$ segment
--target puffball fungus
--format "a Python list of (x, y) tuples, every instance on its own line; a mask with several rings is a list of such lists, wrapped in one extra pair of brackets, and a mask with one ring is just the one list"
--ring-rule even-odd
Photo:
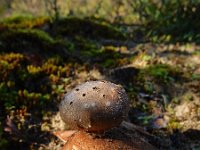
[(95, 132), (104, 131), (111, 128), (119, 125), (127, 116), (129, 108), (129, 102), (128, 97), (124, 89), (120, 86), (110, 82), (106, 81), (89, 81), (84, 83), (77, 86), (65, 95), (59, 107), (61, 117), (66, 124), (70, 126), (71, 129), (76, 129)]

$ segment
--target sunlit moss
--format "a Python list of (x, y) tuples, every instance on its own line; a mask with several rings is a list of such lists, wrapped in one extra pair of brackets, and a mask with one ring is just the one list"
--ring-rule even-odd
[(45, 94), (33, 92), (30, 92), (25, 89), (23, 90), (19, 90), (18, 92), (19, 102), (20, 100), (23, 104), (24, 105), (29, 107), (30, 108), (34, 107), (35, 106), (42, 107), (46, 106), (44, 105), (47, 104), (50, 99), (50, 95), (49, 94)]
[(132, 60), (130, 60), (132, 64), (138, 68), (144, 68), (148, 67), (154, 56), (148, 55), (144, 52), (140, 52), (142, 53), (138, 53), (140, 54), (134, 57), (130, 58)]
[(179, 122), (175, 119), (171, 119), (168, 124), (167, 128), (170, 130), (172, 130), (181, 129), (182, 127), (183, 126), (179, 123), (181, 122)]
[(1, 54), (0, 57), (0, 71), (1, 69), (0, 73), (1, 77), (0, 81), (3, 80), (7, 79), (11, 72), (15, 70), (15, 69), (19, 69), (20, 67), (20, 63), (24, 61), (24, 59), (25, 59), (23, 55), (18, 53), (10, 53), (8, 54)]
[(36, 74), (41, 72), (42, 71), (41, 67), (38, 66), (38, 67), (32, 65), (28, 65), (30, 66), (27, 66), (27, 69), (28, 73), (32, 74)]
[(33, 28), (37, 28), (41, 27), (47, 23), (50, 23), (50, 18), (46, 17), (37, 17), (29, 16), (25, 15), (27, 16), (13, 16), (6, 18), (5, 19), (0, 21), (1, 28), (4, 29), (17, 29), (22, 28), (26, 29), (25, 28), (29, 29)]
[(142, 75), (151, 76), (155, 78), (160, 79), (164, 81), (172, 81), (175, 79), (172, 77), (176, 77), (176, 75), (180, 74), (180, 70), (178, 68), (174, 68), (168, 65), (162, 64), (155, 64), (157, 65), (153, 65), (146, 68), (139, 73)]
[(200, 74), (192, 74), (191, 77), (193, 80), (199, 80), (200, 78)]
[(44, 71), (48, 74), (56, 74), (58, 69), (57, 65), (52, 64), (48, 64), (46, 63), (42, 66)]
[(0, 37), (2, 39), (7, 39), (5, 38), (9, 39), (13, 37), (18, 38), (22, 38), (26, 39), (27, 38), (32, 39), (36, 39), (40, 40), (50, 43), (54, 42), (53, 41), (53, 39), (45, 32), (41, 30), (35, 29), (19, 29), (15, 30), (10, 30), (2, 32), (1, 36)]

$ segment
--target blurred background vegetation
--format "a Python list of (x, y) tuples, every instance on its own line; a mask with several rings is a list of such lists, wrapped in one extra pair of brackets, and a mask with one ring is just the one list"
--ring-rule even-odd
[(113, 1), (101, 0), (45, 0), (41, 1), (35, 0), (1, 0), (0, 13), (1, 19), (8, 17), (14, 17), (25, 16), (29, 18), (41, 16), (47, 16), (53, 19), (55, 19), (72, 16), (81, 18), (90, 17), (88, 18), (103, 19), (108, 21), (111, 23), (119, 24), (123, 24), (128, 26), (135, 25), (139, 25), (144, 26), (146, 31), (144, 32), (146, 36), (155, 41), (171, 41), (175, 42), (180, 41), (180, 42), (193, 41), (199, 42), (199, 18), (200, 0), (177, 0), (173, 1), (165, 0), (126, 0), (122, 1), (118, 0)]
[[(166, 112), (171, 115), (175, 114), (174, 108), (185, 98), (187, 102), (194, 98), (199, 99), (198, 91), (200, 76), (199, 60), (200, 26), (200, 0), (106, 0), (0, 0), (0, 149), (11, 149), (14, 147), (20, 149), (32, 149), (36, 148), (47, 149), (53, 149), (47, 145), (52, 141), (53, 137), (49, 132), (58, 129), (51, 121), (53, 115), (58, 111), (57, 107), (64, 93), (68, 91), (76, 85), (87, 80), (109, 79), (124, 86), (128, 94), (131, 101), (131, 106), (135, 109), (131, 116), (132, 122), (142, 125), (149, 125), (157, 117), (163, 116)], [(170, 135), (172, 129), (180, 129), (180, 125), (176, 117), (172, 116), (165, 128), (169, 129)], [(159, 115), (152, 114), (155, 108), (158, 108)], [(158, 133), (159, 136), (165, 140), (165, 134)], [(191, 85), (181, 86), (187, 82), (192, 82)], [(171, 139), (171, 146), (178, 146)], [(164, 145), (164, 149), (169, 149), (170, 145)], [(195, 110), (199, 113), (200, 103)], [(157, 48), (154, 44), (162, 44)], [(188, 95), (189, 88), (193, 88)], [(154, 102), (148, 99), (156, 99)], [(178, 143), (185, 143), (180, 140)], [(181, 144), (177, 147), (182, 148)], [(146, 46), (145, 43), (151, 44)]]

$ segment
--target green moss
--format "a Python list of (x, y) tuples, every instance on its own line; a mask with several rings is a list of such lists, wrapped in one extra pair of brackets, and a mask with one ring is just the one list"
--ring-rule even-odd
[(200, 78), (200, 74), (192, 74), (191, 77), (192, 80), (199, 80)]
[(106, 68), (108, 68), (112, 66), (115, 66), (116, 63), (114, 59), (107, 59), (103, 62), (103, 66)]
[[(176, 83), (180, 82), (184, 80), (184, 81), (186, 80), (179, 68), (175, 68), (171, 66), (163, 64), (154, 64), (156, 65), (152, 65), (140, 70), (136, 78), (135, 84), (137, 84), (138, 90), (139, 91), (145, 92), (151, 94), (153, 94), (155, 91), (159, 93), (162, 92), (163, 92), (167, 95), (171, 95), (171, 92), (167, 89), (170, 89)], [(165, 89), (166, 87), (166, 91)]]
[(0, 33), (2, 33), (0, 37), (0, 39), (6, 39), (19, 38), (29, 39), (34, 41), (35, 40), (39, 42), (39, 41), (43, 41), (49, 43), (47, 44), (51, 44), (53, 41), (53, 39), (45, 32), (41, 30), (33, 29), (29, 30), (31, 29), (18, 29), (16, 30), (10, 30), (2, 32)]
[(9, 30), (1, 32), (0, 37), (0, 50), (2, 51), (6, 51), (6, 52), (10, 51), (15, 52), (20, 51), (35, 50), (33, 51), (42, 50), (46, 50), (50, 49), (50, 47), (54, 42), (54, 40), (45, 32), (40, 30), (34, 29), (20, 29), (16, 30)]
[(175, 119), (171, 119), (169, 123), (168, 124), (167, 128), (170, 130), (181, 129), (182, 127), (183, 126), (179, 123), (181, 122), (179, 122)]
[(156, 77), (156, 78), (167, 79), (169, 75), (169, 67), (165, 65), (157, 65), (153, 66), (150, 66), (147, 70), (148, 73), (149, 71), (149, 75)]
[[(152, 120), (154, 116), (151, 115), (147, 116), (149, 115), (146, 116), (142, 116), (138, 117), (138, 119), (142, 124), (143, 125), (148, 125), (151, 120)], [(145, 108), (144, 107), (144, 109), (145, 109)]]
[(1, 75), (0, 82), (0, 108), (4, 111), (8, 111), (12, 109), (19, 109), (24, 106), (31, 110), (35, 108), (42, 109), (48, 105), (53, 105), (52, 101), (52, 97), (56, 97), (62, 93), (59, 92), (64, 92), (62, 88), (68, 81), (69, 77), (73, 75), (73, 64), (64, 62), (62, 58), (58, 57), (51, 57), (45, 61), (45, 60), (39, 65), (34, 65), (34, 63), (30, 61), (27, 54), (25, 55), (18, 53), (5, 53), (0, 55), (0, 77)]
[(9, 88), (4, 87), (4, 89), (3, 90), (1, 86), (0, 92), (1, 91), (0, 97), (4, 100), (0, 102), (3, 103), (3, 106), (7, 111), (13, 109), (18, 109), (24, 106), (25, 106), (29, 109), (33, 109), (35, 108), (39, 109), (43, 108), (48, 104), (50, 104), (51, 98), (50, 100), (51, 96), (49, 94), (45, 94), (33, 92), (29, 92), (26, 90), (12, 91), (11, 92)]
[(0, 149), (4, 150), (7, 149), (8, 142), (5, 138), (1, 137), (3, 136), (3, 127), (1, 121), (0, 124), (0, 140), (1, 138), (0, 143)]
[(11, 16), (6, 18), (0, 21), (2, 22), (11, 24), (14, 23), (15, 24), (20, 23), (26, 20), (32, 20), (33, 18), (33, 16), (29, 15), (22, 15), (24, 16), (20, 15), (22, 16), (14, 15), (15, 16)]
[(166, 81), (166, 82), (169, 81), (174, 81), (174, 80), (178, 74), (180, 74), (179, 70), (178, 68), (174, 68), (168, 65), (162, 64), (155, 64), (157, 65), (153, 65), (146, 68), (140, 72), (141, 77), (148, 76), (150, 76), (156, 79)]
[(75, 49), (82, 51), (92, 51), (100, 49), (95, 41), (87, 39), (87, 38), (80, 36), (75, 36), (73, 40), (72, 39), (72, 43), (74, 43)]
[(14, 53), (9, 53), (11, 54), (6, 54), (0, 55), (0, 77), (1, 75), (0, 81), (2, 81), (9, 80), (14, 78), (13, 73), (14, 72), (16, 72), (16, 70), (20, 69), (20, 65), (19, 64), (24, 62), (24, 58), (25, 59), (23, 55)]
[(56, 27), (55, 26), (54, 32), (58, 35), (68, 36), (69, 37), (73, 37), (77, 35), (82, 36), (88, 38), (88, 37), (98, 39), (98, 38), (113, 39), (126, 39), (126, 36), (118, 29), (114, 27), (107, 23), (103, 22), (103, 23), (88, 19), (72, 18), (64, 18), (66, 19), (59, 20)]
[(193, 52), (193, 55), (200, 55), (200, 50), (197, 50)]
[[(1, 75), (0, 82), (0, 98), (1, 96), (0, 102), (6, 110), (15, 107), (19, 108), (24, 105), (25, 106), (31, 107), (36, 106), (44, 106), (40, 103), (46, 98), (45, 94), (50, 92), (51, 89), (49, 83), (51, 83), (47, 80), (47, 76), (44, 71), (39, 67), (34, 66), (32, 65), (28, 65), (27, 61), (24, 55), (20, 54), (12, 53), (8, 54), (1, 54), (0, 57), (0, 77)], [(33, 99), (38, 99), (39, 102), (35, 101), (33, 105), (31, 105), (32, 103), (29, 96), (32, 93), (38, 93), (42, 94), (40, 96), (36, 95)], [(23, 93), (23, 96), (19, 96), (18, 91), (22, 89), (26, 89), (26, 91), (30, 94), (27, 94), (27, 92)], [(26, 101), (28, 100), (29, 102)]]
[(47, 23), (49, 23), (52, 21), (47, 17), (37, 17), (29, 16), (25, 15), (27, 16), (12, 16), (7, 18), (0, 21), (0, 30), (5, 29), (12, 29), (27, 28), (25, 29), (37, 28), (41, 27)]

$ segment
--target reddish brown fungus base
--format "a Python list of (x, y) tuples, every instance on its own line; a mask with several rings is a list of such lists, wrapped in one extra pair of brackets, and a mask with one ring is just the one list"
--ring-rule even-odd
[(119, 150), (123, 149), (128, 150), (153, 150), (157, 148), (155, 148), (146, 142), (136, 137), (129, 136), (122, 128), (114, 128), (108, 131), (103, 134), (96, 134), (90, 133), (83, 131), (79, 131), (70, 137), (69, 137), (68, 141), (63, 148), (65, 150), (74, 150), (72, 149), (81, 150)]

